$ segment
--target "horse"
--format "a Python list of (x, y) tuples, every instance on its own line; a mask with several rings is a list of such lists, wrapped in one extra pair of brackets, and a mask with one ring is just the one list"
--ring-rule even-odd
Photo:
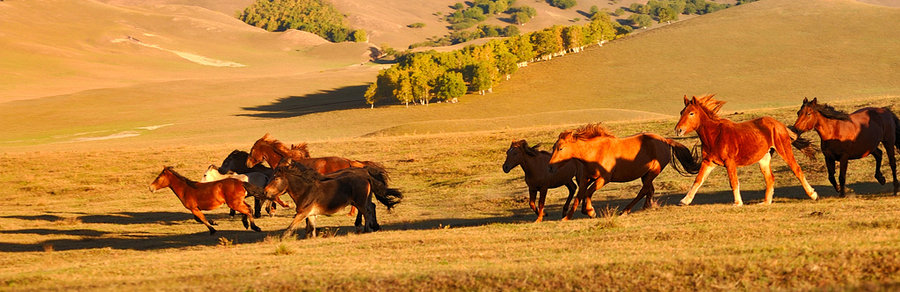
[[(210, 165), (201, 180), (201, 182), (208, 182), (220, 180), (227, 178), (234, 178), (258, 187), (261, 188), (267, 185), (269, 178), (264, 174), (260, 172), (251, 172), (244, 174), (237, 174), (233, 172), (229, 172), (225, 174), (221, 174), (218, 167), (214, 165)], [(277, 196), (273, 201), (284, 207), (290, 207), (282, 201)], [(273, 210), (271, 208), (267, 208), (268, 214), (273, 214)], [(254, 195), (254, 197), (259, 197), (258, 195)], [(253, 214), (258, 218), (257, 214)], [(247, 189), (249, 193), (251, 190)]]
[(389, 210), (402, 199), (402, 194), (398, 190), (387, 187), (387, 177), (383, 170), (368, 166), (361, 168), (350, 168), (330, 175), (326, 177), (316, 171), (301, 164), (293, 166), (289, 164), (280, 166), (275, 169), (275, 176), (265, 188), (266, 195), (270, 198), (287, 192), (295, 202), (297, 214), (282, 236), (286, 238), (291, 236), (301, 221), (306, 220), (306, 237), (315, 237), (315, 215), (328, 215), (336, 213), (348, 205), (352, 205), (360, 210), (359, 216), (365, 216), (365, 224), (361, 226), (359, 218), (355, 224), (358, 231), (369, 232), (379, 229), (375, 215), (374, 205), (371, 201), (372, 194)]
[[(845, 196), (845, 181), (848, 161), (863, 158), (871, 154), (875, 160), (875, 178), (882, 186), (887, 182), (881, 171), (882, 155), (886, 154), (893, 176), (893, 194), (897, 195), (900, 184), (897, 179), (894, 147), (900, 147), (900, 121), (894, 113), (887, 108), (878, 108), (868, 107), (860, 109), (850, 114), (837, 110), (826, 104), (819, 104), (816, 97), (811, 101), (804, 98), (801, 108), (797, 113), (798, 117), (793, 126), (801, 133), (814, 129), (821, 139), (821, 149), (824, 156), (830, 182), (841, 197)], [(835, 161), (840, 161), (840, 185), (835, 180)], [(886, 153), (884, 153), (878, 147), (879, 142), (884, 148)]]
[(191, 211), (195, 220), (204, 224), (209, 230), (211, 236), (217, 231), (212, 227), (216, 223), (206, 219), (201, 210), (212, 210), (224, 203), (234, 210), (243, 214), (242, 222), (245, 228), (248, 228), (248, 216), (249, 218), (249, 228), (257, 232), (262, 231), (255, 224), (251, 215), (249, 206), (243, 201), (247, 193), (245, 186), (250, 185), (232, 177), (217, 181), (204, 183), (195, 182), (175, 172), (172, 167), (166, 166), (150, 185), (149, 190), (153, 192), (166, 187), (170, 188), (180, 200), (185, 208)]
[(765, 200), (760, 204), (772, 204), (774, 189), (774, 177), (770, 164), (772, 154), (777, 153), (783, 158), (800, 182), (807, 195), (814, 201), (818, 198), (816, 191), (810, 186), (794, 156), (791, 146), (799, 147), (810, 142), (800, 138), (783, 124), (771, 117), (763, 117), (739, 123), (734, 122), (718, 116), (718, 112), (725, 102), (713, 99), (714, 94), (690, 98), (684, 97), (685, 106), (675, 127), (675, 135), (682, 136), (696, 130), (701, 142), (702, 161), (698, 175), (686, 196), (680, 201), (680, 205), (689, 205), (702, 184), (710, 173), (717, 165), (726, 167), (734, 197), (734, 206), (743, 206), (737, 174), (737, 167), (758, 163), (766, 183)]
[[(273, 170), (270, 168), (263, 165), (256, 165), (251, 168), (246, 167), (246, 162), (249, 156), (249, 153), (241, 150), (234, 150), (223, 160), (222, 164), (218, 168), (219, 173), (224, 175), (231, 171), (239, 174), (260, 173), (266, 176), (266, 183), (261, 184), (253, 184), (260, 187), (264, 187), (272, 176)], [(263, 203), (260, 199), (255, 198), (254, 211), (254, 217), (258, 218), (261, 217), (261, 210)], [(235, 215), (233, 209), (230, 214), (231, 216)], [(275, 205), (271, 205), (271, 206), (274, 211)]]
[[(529, 146), (525, 140), (512, 141), (506, 152), (506, 159), (502, 166), (503, 172), (508, 173), (517, 166), (521, 166), (525, 176), (525, 181), (529, 191), (529, 205), (538, 217), (534, 222), (541, 222), (544, 216), (544, 204), (548, 189), (564, 186), (568, 189), (569, 195), (563, 209), (563, 217), (565, 217), (569, 205), (576, 191), (576, 187), (584, 189), (587, 184), (582, 175), (582, 164), (576, 160), (571, 160), (560, 167), (558, 172), (550, 174), (548, 169), (551, 152), (537, 150), (539, 145)], [(541, 192), (537, 206), (535, 204), (536, 194)], [(573, 177), (577, 179), (573, 182)]]
[[(584, 167), (584, 176), (595, 180), (593, 186), (583, 192), (579, 192), (565, 219), (571, 219), (579, 200), (584, 200), (587, 215), (594, 218), (596, 214), (587, 195), (611, 182), (626, 182), (641, 179), (643, 186), (636, 196), (620, 213), (628, 213), (639, 200), (645, 197), (644, 209), (654, 207), (653, 196), (655, 192), (653, 181), (671, 162), (679, 172), (697, 173), (697, 161), (687, 147), (673, 140), (651, 133), (642, 133), (618, 139), (600, 123), (586, 125), (576, 129), (562, 132), (555, 143), (549, 162), (551, 173), (559, 170), (565, 160), (576, 159), (581, 161)], [(674, 161), (680, 162), (681, 168)]]

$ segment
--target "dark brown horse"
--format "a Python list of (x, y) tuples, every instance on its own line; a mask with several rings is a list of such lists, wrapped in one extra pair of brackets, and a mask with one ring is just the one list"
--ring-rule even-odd
[(217, 231), (211, 226), (216, 224), (206, 219), (200, 210), (212, 210), (225, 203), (232, 209), (237, 211), (244, 215), (242, 221), (246, 229), (248, 225), (255, 231), (260, 231), (260, 228), (256, 226), (250, 213), (250, 207), (243, 201), (247, 194), (245, 188), (248, 184), (233, 178), (228, 178), (214, 182), (202, 183), (195, 182), (177, 173), (170, 167), (164, 167), (162, 171), (151, 184), (149, 188), (151, 192), (167, 187), (172, 190), (182, 203), (184, 207), (191, 211), (195, 220), (207, 226), (211, 235)]
[(783, 124), (771, 117), (763, 117), (740, 123), (736, 123), (718, 116), (718, 112), (725, 102), (713, 99), (714, 94), (700, 97), (684, 98), (685, 107), (681, 112), (681, 117), (675, 127), (676, 135), (681, 136), (696, 130), (701, 141), (703, 159), (697, 176), (687, 195), (681, 200), (680, 205), (687, 205), (691, 203), (695, 195), (706, 178), (717, 165), (724, 165), (727, 170), (734, 197), (734, 205), (738, 206), (743, 205), (737, 174), (737, 167), (758, 163), (765, 179), (766, 187), (764, 204), (771, 204), (774, 191), (774, 177), (770, 164), (772, 154), (777, 152), (786, 162), (800, 182), (806, 193), (813, 201), (818, 198), (816, 191), (810, 186), (794, 156), (791, 147), (793, 143), (799, 143), (798, 137)]
[(611, 182), (627, 182), (641, 178), (643, 186), (636, 197), (621, 212), (629, 212), (640, 199), (646, 197), (644, 208), (652, 207), (655, 190), (653, 181), (669, 163), (674, 164), (673, 155), (677, 158), (684, 170), (695, 174), (698, 166), (689, 149), (679, 143), (652, 133), (643, 133), (619, 139), (610, 133), (600, 124), (589, 124), (574, 130), (562, 132), (554, 145), (552, 156), (550, 160), (551, 172), (563, 162), (570, 159), (580, 160), (584, 166), (585, 177), (595, 180), (593, 186), (584, 192), (580, 191), (569, 211), (566, 219), (570, 219), (579, 201), (584, 199), (590, 216), (596, 216), (587, 194)]
[[(273, 174), (273, 170), (263, 165), (256, 165), (251, 168), (246, 167), (246, 162), (249, 156), (249, 153), (239, 150), (233, 150), (223, 161), (221, 165), (218, 168), (219, 173), (224, 175), (230, 172), (234, 172), (238, 174), (245, 174), (249, 175), (254, 173), (264, 175), (266, 179), (261, 186), (257, 181), (251, 181), (251, 183), (261, 188), (265, 186), (271, 178)], [(264, 203), (259, 198), (255, 198), (254, 211), (253, 213), (255, 218), (261, 218), (261, 210)], [(275, 209), (275, 205), (266, 203), (265, 205), (271, 206), (271, 210), (267, 208), (268, 214), (272, 214), (271, 211)], [(235, 211), (231, 209), (230, 213), (231, 217), (235, 215)]]
[[(793, 127), (802, 133), (814, 129), (819, 135), (821, 139), (821, 149), (825, 159), (829, 180), (841, 197), (845, 197), (845, 181), (848, 161), (863, 158), (871, 154), (875, 160), (875, 172), (874, 176), (879, 183), (884, 185), (886, 180), (881, 171), (882, 152), (878, 147), (879, 142), (884, 147), (893, 176), (893, 194), (896, 195), (900, 186), (896, 174), (896, 159), (894, 155), (894, 147), (900, 147), (900, 121), (889, 109), (868, 107), (860, 109), (850, 114), (837, 110), (826, 104), (818, 104), (816, 97), (811, 101), (805, 98)], [(835, 179), (835, 161), (840, 161), (840, 185)]]
[[(361, 228), (361, 232), (369, 232), (379, 229), (375, 215), (375, 208), (371, 201), (372, 194), (389, 209), (401, 201), (402, 195), (398, 190), (387, 187), (387, 175), (382, 170), (367, 166), (363, 168), (350, 168), (331, 174), (327, 178), (316, 171), (302, 165), (283, 165), (276, 168), (275, 176), (265, 189), (267, 196), (273, 197), (287, 192), (295, 202), (297, 213), (292, 222), (284, 232), (283, 237), (292, 236), (299, 223), (305, 219), (307, 223), (306, 232), (306, 237), (315, 237), (315, 215), (328, 215), (336, 213), (348, 205), (352, 205), (360, 210), (360, 215), (365, 218), (365, 223)], [(360, 230), (359, 219), (356, 224)]]
[[(569, 193), (566, 203), (563, 209), (563, 218), (568, 210), (568, 206), (575, 194), (578, 187), (583, 188), (587, 185), (587, 181), (583, 176), (581, 163), (575, 159), (561, 165), (557, 172), (550, 174), (549, 169), (549, 161), (552, 153), (538, 150), (538, 145), (530, 147), (525, 140), (519, 140), (512, 143), (506, 152), (506, 159), (502, 167), (504, 172), (508, 173), (517, 166), (521, 166), (525, 175), (524, 179), (529, 190), (529, 205), (538, 217), (534, 222), (541, 222), (544, 216), (544, 206), (546, 195), (549, 189), (564, 186), (568, 189)], [(536, 207), (535, 202), (538, 192), (540, 196)], [(575, 177), (577, 182), (572, 182)]]

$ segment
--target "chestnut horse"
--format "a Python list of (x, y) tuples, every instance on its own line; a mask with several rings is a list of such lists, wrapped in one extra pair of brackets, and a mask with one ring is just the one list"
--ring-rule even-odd
[[(599, 123), (586, 125), (577, 129), (562, 132), (553, 147), (553, 153), (549, 162), (552, 173), (565, 161), (571, 159), (580, 160), (584, 166), (585, 177), (596, 180), (593, 186), (585, 192), (580, 191), (569, 211), (566, 219), (570, 219), (580, 199), (585, 201), (588, 215), (594, 218), (596, 214), (586, 194), (600, 188), (611, 182), (628, 182), (641, 178), (643, 186), (636, 197), (624, 208), (623, 213), (629, 212), (640, 199), (647, 197), (643, 208), (650, 208), (654, 205), (653, 197), (655, 190), (652, 182), (670, 162), (675, 166), (676, 170), (696, 173), (698, 166), (689, 149), (676, 141), (651, 133), (643, 133), (623, 138), (618, 138), (614, 136)], [(679, 169), (672, 156), (680, 162), (683, 169)]]
[(249, 227), (258, 232), (260, 228), (256, 226), (250, 213), (250, 207), (244, 202), (247, 192), (245, 188), (248, 184), (237, 179), (229, 178), (213, 182), (201, 183), (195, 182), (177, 173), (170, 167), (164, 167), (162, 171), (150, 185), (149, 190), (153, 192), (166, 187), (170, 188), (180, 200), (185, 208), (191, 211), (195, 220), (207, 226), (211, 235), (217, 231), (212, 227), (215, 223), (206, 219), (200, 210), (212, 210), (225, 203), (232, 209), (244, 214), (242, 221), (245, 227), (248, 228), (248, 216), (249, 218)]
[[(525, 180), (529, 193), (529, 205), (538, 217), (534, 222), (541, 222), (544, 216), (544, 204), (548, 189), (564, 186), (568, 189), (569, 195), (563, 209), (563, 217), (565, 217), (569, 204), (574, 196), (577, 188), (583, 189), (586, 185), (587, 180), (583, 178), (581, 163), (576, 160), (572, 160), (562, 165), (557, 172), (551, 174), (548, 167), (551, 153), (544, 151), (537, 150), (538, 145), (530, 147), (524, 139), (512, 142), (506, 153), (506, 159), (502, 166), (504, 172), (508, 173), (517, 166), (521, 166), (525, 176)], [(535, 201), (539, 191), (540, 196), (536, 207)], [(572, 178), (576, 178), (576, 182), (573, 182)]]
[(286, 157), (293, 161), (314, 169), (320, 173), (325, 174), (349, 167), (361, 167), (371, 164), (371, 162), (362, 162), (334, 156), (328, 157), (310, 158), (309, 154), (304, 143), (299, 146), (293, 146), (293, 149), (287, 145), (273, 138), (270, 134), (266, 133), (263, 137), (257, 140), (252, 147), (246, 162), (247, 167), (253, 167), (263, 161), (267, 162), (274, 168), (278, 166), (282, 159)]
[(813, 201), (818, 198), (816, 191), (810, 186), (794, 156), (791, 146), (809, 142), (800, 139), (782, 123), (770, 117), (763, 117), (740, 123), (736, 123), (718, 116), (718, 112), (725, 102), (713, 99), (714, 94), (698, 97), (694, 96), (690, 99), (684, 96), (685, 107), (681, 112), (681, 116), (674, 129), (677, 135), (681, 136), (696, 130), (701, 141), (703, 159), (699, 171), (692, 186), (680, 203), (682, 205), (690, 204), (701, 185), (716, 165), (722, 165), (726, 167), (734, 197), (734, 206), (743, 205), (737, 174), (737, 167), (758, 163), (766, 184), (765, 198), (762, 204), (772, 204), (774, 188), (774, 177), (770, 164), (772, 154), (777, 152), (786, 162), (800, 182), (806, 193)]
[[(224, 174), (221, 174), (219, 168), (214, 165), (210, 165), (201, 180), (201, 182), (208, 182), (221, 180), (227, 178), (234, 178), (261, 188), (266, 186), (269, 179), (265, 174), (258, 172), (252, 172), (244, 174), (238, 174), (230, 171)], [(277, 196), (273, 201), (284, 207), (290, 207)], [(273, 214), (273, 209), (267, 206), (267, 211), (269, 214)], [(259, 218), (259, 213), (254, 213), (255, 217)]]
[[(379, 229), (375, 215), (375, 208), (371, 201), (372, 193), (383, 204), (390, 209), (402, 199), (402, 194), (396, 189), (387, 188), (387, 177), (383, 170), (368, 166), (364, 168), (348, 168), (332, 174), (326, 177), (316, 171), (301, 164), (295, 165), (283, 165), (276, 168), (273, 180), (265, 187), (267, 197), (273, 197), (287, 192), (295, 202), (297, 214), (282, 236), (291, 237), (301, 221), (306, 220), (306, 237), (315, 237), (315, 215), (328, 215), (336, 213), (348, 205), (352, 205), (360, 210), (360, 215), (365, 217), (365, 223), (362, 227), (362, 232), (369, 232)], [(359, 228), (360, 224), (358, 219), (355, 225)]]
[[(874, 176), (881, 185), (885, 184), (886, 180), (881, 171), (882, 152), (878, 147), (879, 142), (884, 147), (893, 176), (893, 194), (897, 195), (900, 184), (897, 179), (894, 147), (900, 147), (900, 121), (889, 109), (868, 107), (860, 109), (850, 114), (837, 110), (826, 104), (819, 104), (816, 98), (810, 101), (804, 97), (802, 106), (797, 113), (798, 117), (793, 127), (802, 133), (814, 129), (819, 135), (821, 139), (821, 149), (824, 156), (830, 182), (841, 197), (845, 197), (845, 181), (848, 161), (863, 158), (870, 154), (875, 158), (875, 172)], [(835, 180), (835, 161), (840, 161), (840, 185)]]

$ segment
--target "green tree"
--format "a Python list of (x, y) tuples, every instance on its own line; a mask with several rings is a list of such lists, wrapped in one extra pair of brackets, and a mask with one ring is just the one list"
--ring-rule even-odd
[(551, 6), (556, 7), (562, 9), (567, 9), (572, 7), (576, 5), (577, 4), (576, 0), (547, 0), (547, 1)]
[(392, 93), (395, 98), (402, 103), (404, 103), (408, 107), (409, 103), (414, 101), (415, 99), (413, 91), (412, 81), (410, 77), (409, 72), (405, 71), (399, 73), (396, 85), (396, 87), (394, 88)]
[(494, 75), (495, 68), (486, 62), (478, 62), (478, 63), (470, 65), (467, 68), (470, 73), (471, 78), (470, 85), (473, 91), (478, 91), (481, 95), (485, 95), (485, 91), (491, 91), (493, 85)]
[(454, 98), (460, 97), (466, 93), (466, 87), (463, 74), (458, 72), (449, 71), (444, 73), (436, 79), (434, 91), (437, 99), (444, 100), (450, 100)]
[(633, 26), (640, 27), (648, 27), (652, 26), (653, 21), (652, 17), (646, 14), (633, 14), (628, 17), (628, 19), (632, 24)]
[(498, 71), (499, 74), (504, 76), (505, 80), (509, 80), (511, 75), (517, 71), (518, 67), (516, 60), (516, 56), (510, 52), (505, 51), (498, 54), (496, 62)]
[(557, 37), (552, 30), (542, 30), (531, 34), (531, 40), (533, 47), (534, 51), (537, 56), (542, 56), (551, 55), (561, 50), (556, 41)]
[(351, 36), (352, 40), (356, 42), (368, 42), (366, 30), (358, 29), (354, 30)]
[(563, 48), (570, 51), (576, 50), (581, 47), (582, 36), (581, 34), (582, 30), (580, 26), (567, 26), (562, 29), (561, 33), (563, 45)]
[(364, 94), (365, 100), (366, 98), (366, 103), (371, 105), (371, 108), (374, 108), (374, 104), (382, 98), (378, 95), (378, 91), (377, 82), (374, 82), (368, 86)]

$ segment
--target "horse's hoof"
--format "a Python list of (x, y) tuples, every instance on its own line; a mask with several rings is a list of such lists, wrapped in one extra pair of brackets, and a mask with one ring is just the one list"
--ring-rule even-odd
[(758, 203), (758, 205), (770, 205), (773, 203), (770, 201), (765, 201)]
[(592, 210), (588, 212), (587, 216), (589, 216), (591, 218), (596, 218), (597, 216), (597, 215), (596, 211)]
[(884, 185), (886, 184), (886, 180), (884, 176), (882, 175), (875, 175), (875, 179), (877, 180), (880, 185)]
[(676, 205), (681, 206), (688, 206), (689, 204), (690, 203), (686, 203), (682, 201), (681, 201)]
[(254, 225), (251, 225), (251, 229), (256, 232), (261, 232), (261, 230), (258, 226)]
[(213, 228), (209, 228), (209, 235), (211, 235), (215, 234), (217, 230)]
[(207, 220), (207, 221), (210, 225), (217, 226), (218, 224), (212, 220)]
[(817, 192), (813, 192), (810, 196), (811, 200), (815, 200), (814, 201), (818, 199), (818, 195)]
[(734, 208), (735, 207), (739, 207), (743, 206), (743, 203), (741, 202), (735, 202), (737, 203), (733, 203)]

